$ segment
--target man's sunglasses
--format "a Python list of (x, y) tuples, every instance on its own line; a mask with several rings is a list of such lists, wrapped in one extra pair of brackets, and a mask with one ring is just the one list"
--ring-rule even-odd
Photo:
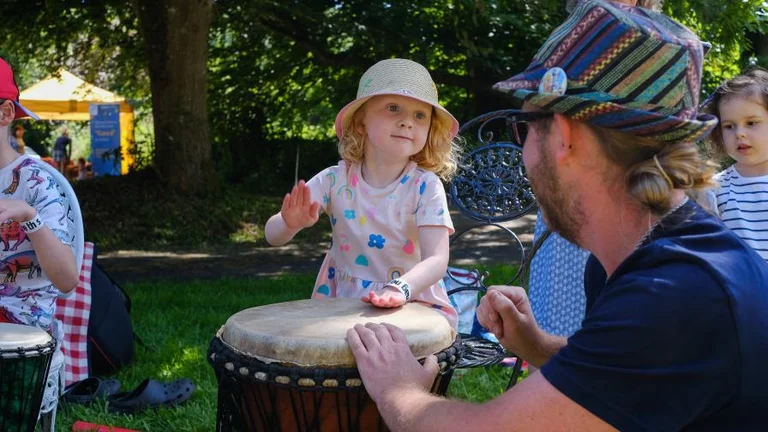
[(518, 145), (523, 146), (527, 138), (530, 126), (529, 123), (554, 117), (554, 113), (548, 112), (533, 111), (531, 112), (525, 112), (517, 113), (507, 118), (507, 123), (510, 127), (515, 140)]

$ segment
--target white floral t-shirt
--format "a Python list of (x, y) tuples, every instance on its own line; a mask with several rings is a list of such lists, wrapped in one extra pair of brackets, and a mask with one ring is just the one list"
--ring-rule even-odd
[[(314, 288), (313, 297), (363, 297), (369, 290), (380, 288), (393, 279), (404, 274), (421, 261), (419, 237), (419, 226), (445, 226), (452, 235), (454, 230), (443, 185), (437, 176), (411, 162), (397, 180), (384, 188), (374, 188), (363, 181), (359, 164), (348, 165), (342, 160), (337, 166), (329, 167), (307, 182), (312, 194), (312, 200), (318, 202), (330, 218), (333, 234), (332, 245), (323, 263)], [(441, 281), (422, 290), (411, 300), (424, 303), (443, 313), (455, 329), (458, 321), (457, 313), (447, 297), (445, 286)]]

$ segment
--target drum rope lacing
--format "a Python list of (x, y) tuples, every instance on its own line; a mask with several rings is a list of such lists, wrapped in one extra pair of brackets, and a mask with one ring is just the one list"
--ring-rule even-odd
[[(229, 375), (267, 383), (272, 382), (278, 385), (289, 386), (293, 385), (304, 388), (314, 388), (326, 390), (352, 388), (362, 388), (362, 383), (357, 367), (345, 367), (326, 369), (308, 367), (286, 366), (279, 363), (266, 363), (252, 357), (236, 353), (224, 342), (219, 337), (214, 337), (209, 347), (208, 358), (213, 368)], [(441, 373), (445, 373), (454, 367), (461, 356), (463, 346), (458, 336), (450, 347), (436, 354)]]

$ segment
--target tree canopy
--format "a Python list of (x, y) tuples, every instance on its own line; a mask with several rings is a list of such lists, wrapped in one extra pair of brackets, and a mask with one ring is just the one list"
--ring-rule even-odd
[[(296, 144), (309, 156), (309, 163), (326, 163), (334, 158), (332, 125), (337, 111), (354, 96), (361, 72), (380, 59), (401, 56), (423, 63), (433, 74), (442, 100), (461, 122), (509, 103), (489, 90), (492, 84), (523, 69), (550, 32), (566, 17), (565, 0), (432, 0), (390, 1), (336, 0), (196, 0), (189, 14), (212, 4), (212, 22), (206, 39), (191, 37), (191, 27), (176, 22), (167, 28), (159, 42), (167, 42), (176, 31), (183, 35), (179, 53), (187, 52), (194, 40), (208, 40), (207, 86), (183, 89), (187, 92), (207, 92), (211, 143), (213, 164), (228, 178), (236, 180), (252, 176), (255, 171), (278, 170), (291, 164)], [(147, 17), (138, 13), (143, 2), (172, 15), (179, 0), (134, 1), (102, 0), (10, 0), (0, 3), (0, 12), (7, 18), (0, 37), (3, 54), (20, 67), (48, 73), (63, 65), (99, 85), (126, 95), (142, 107), (150, 107), (150, 95), (157, 92), (160, 77), (151, 73), (150, 62), (172, 61), (153, 54), (155, 47), (147, 48)], [(686, 25), (714, 46), (705, 60), (704, 93), (713, 90), (722, 79), (738, 73), (758, 52), (749, 33), (763, 33), (766, 3), (759, 0), (730, 1), (714, 0), (666, 0), (663, 11)], [(158, 141), (158, 157), (172, 158), (164, 149), (175, 144)], [(201, 128), (200, 121), (185, 121), (184, 128)], [(172, 111), (169, 115), (182, 116), (184, 112)]]

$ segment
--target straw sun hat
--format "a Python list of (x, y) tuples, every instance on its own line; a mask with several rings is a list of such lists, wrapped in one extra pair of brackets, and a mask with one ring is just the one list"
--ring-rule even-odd
[(459, 123), (448, 111), (439, 104), (437, 88), (426, 68), (414, 61), (403, 59), (387, 59), (379, 62), (369, 68), (364, 74), (360, 80), (356, 99), (341, 109), (336, 118), (335, 129), (337, 137), (341, 139), (343, 132), (359, 108), (372, 97), (380, 95), (396, 95), (409, 97), (431, 105), (435, 108), (435, 115), (433, 120), (441, 122), (450, 129), (452, 137), (458, 132)]

